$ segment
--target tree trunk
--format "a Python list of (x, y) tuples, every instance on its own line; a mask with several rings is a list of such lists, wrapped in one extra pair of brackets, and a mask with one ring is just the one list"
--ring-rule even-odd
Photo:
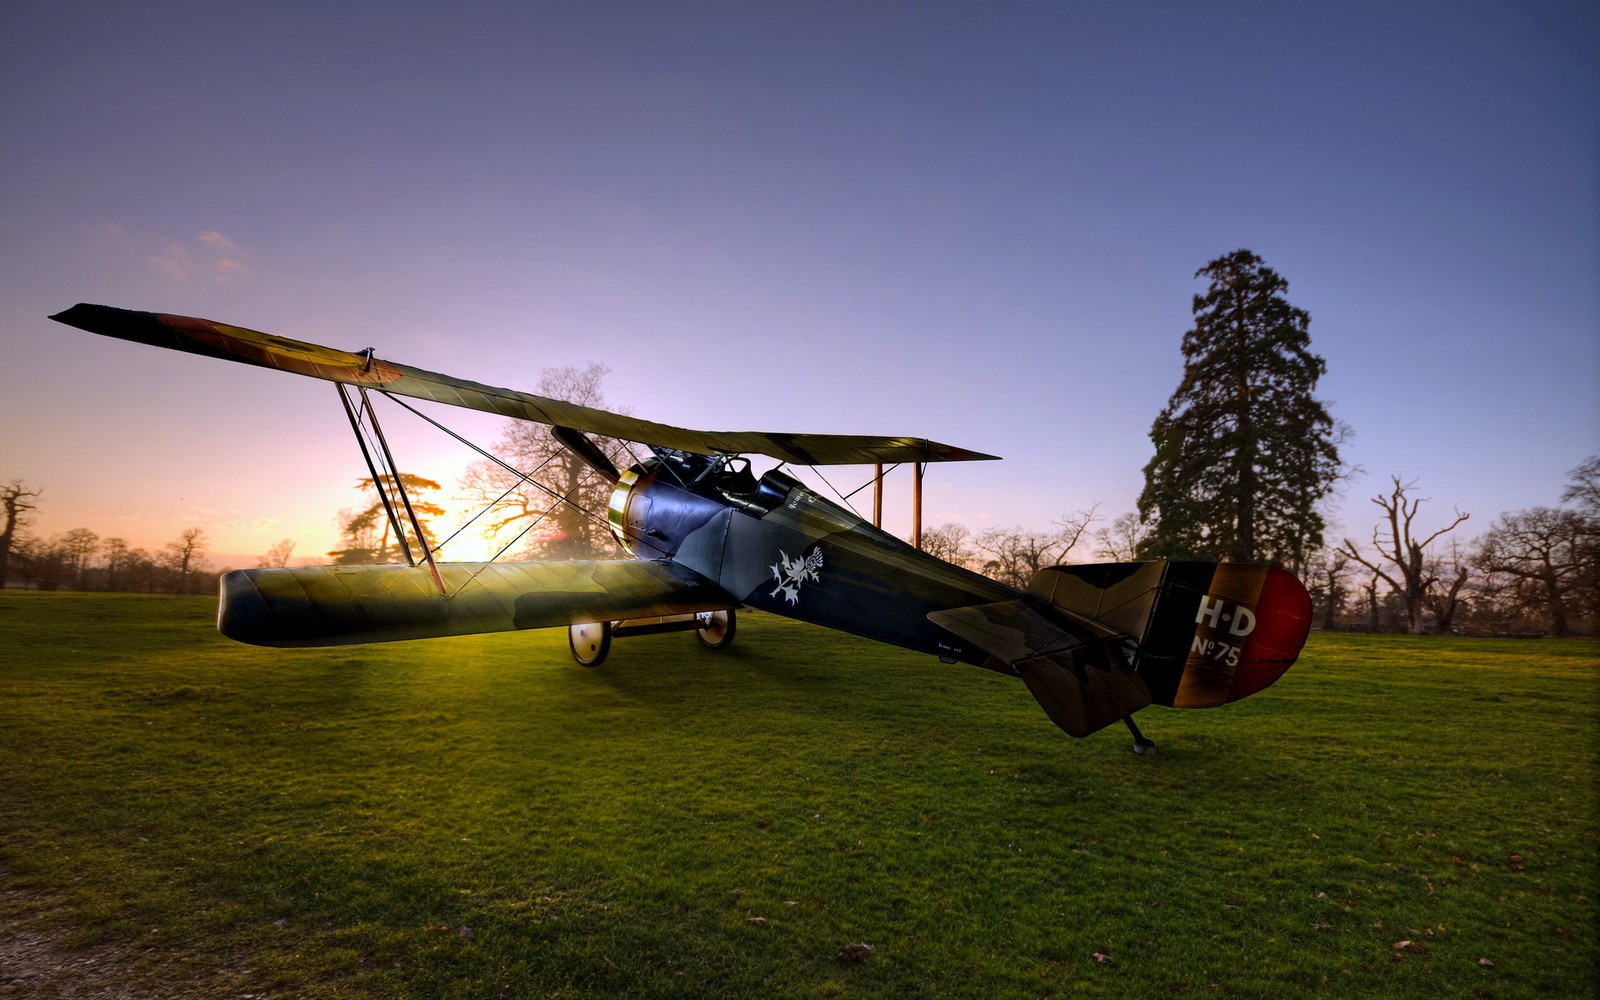
[(1332, 631), (1336, 627), (1338, 607), (1342, 604), (1343, 592), (1339, 587), (1336, 580), (1330, 575), (1330, 580), (1326, 592), (1323, 622), (1323, 630)]
[(1569, 633), (1569, 626), (1561, 590), (1557, 577), (1553, 573), (1546, 576), (1543, 581), (1547, 597), (1549, 615), (1552, 627), (1552, 633), (1559, 637), (1566, 637)]
[(1458, 574), (1443, 597), (1438, 601), (1435, 612), (1437, 631), (1442, 634), (1450, 632), (1453, 624), (1453, 618), (1460, 605), (1459, 595), (1468, 578), (1469, 572), (1465, 566), (1459, 568)]

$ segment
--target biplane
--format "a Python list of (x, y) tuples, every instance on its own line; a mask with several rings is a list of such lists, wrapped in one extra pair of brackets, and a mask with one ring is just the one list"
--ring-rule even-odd
[[(1184, 708), (1217, 706), (1249, 696), (1272, 684), (1296, 660), (1310, 628), (1311, 600), (1296, 576), (1270, 565), (1161, 561), (1056, 566), (1039, 571), (1021, 591), (934, 557), (818, 494), (783, 469), (787, 466), (873, 465), (880, 489), (884, 463), (910, 463), (919, 483), (927, 463), (989, 460), (992, 456), (920, 438), (825, 434), (698, 431), (447, 376), (380, 359), (371, 350), (348, 352), (197, 318), (80, 304), (50, 318), (98, 334), (335, 382), (397, 537), (409, 538), (405, 564), (254, 569), (222, 575), (217, 628), (235, 641), (275, 647), (313, 647), (564, 626), (578, 663), (600, 665), (615, 638), (678, 629), (693, 631), (708, 649), (730, 644), (743, 608), (774, 613), (1019, 678), (1057, 726), (1078, 738), (1122, 720), (1133, 735), (1136, 752), (1155, 751), (1131, 717), (1150, 704)], [(605, 517), (624, 557), (604, 560), (447, 562), (431, 552), (397, 476), (381, 436), (361, 433), (375, 394), (432, 401), (545, 424), (560, 443), (613, 486)], [(649, 456), (620, 470), (593, 436), (639, 443)], [(773, 457), (780, 465), (758, 476), (752, 471), (749, 455)]]

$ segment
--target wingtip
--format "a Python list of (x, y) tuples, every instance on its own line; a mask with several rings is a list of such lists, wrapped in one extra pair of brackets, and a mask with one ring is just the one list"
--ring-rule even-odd
[(114, 330), (122, 329), (152, 319), (153, 314), (110, 306), (87, 303), (79, 303), (47, 318), (55, 321), (94, 333), (109, 333)]
[(51, 314), (47, 318), (53, 321), (82, 329), (86, 317), (94, 311), (109, 308), (104, 306), (98, 306), (87, 303), (78, 303), (55, 314)]

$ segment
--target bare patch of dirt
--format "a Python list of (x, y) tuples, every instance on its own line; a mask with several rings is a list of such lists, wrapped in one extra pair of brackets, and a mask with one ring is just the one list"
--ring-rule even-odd
[(62, 926), (61, 910), (45, 898), (12, 888), (0, 888), (0, 1000), (175, 1000), (267, 997), (249, 988), (247, 968), (225, 969), (190, 963), (189, 956), (178, 956), (155, 948), (138, 949), (110, 941), (80, 947), (68, 943), (69, 931)]

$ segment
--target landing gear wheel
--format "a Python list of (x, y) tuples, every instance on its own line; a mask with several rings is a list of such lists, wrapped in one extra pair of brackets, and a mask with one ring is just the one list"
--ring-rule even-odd
[(569, 645), (573, 656), (578, 664), (588, 667), (598, 666), (605, 660), (609, 652), (611, 641), (611, 626), (609, 622), (573, 624), (569, 626)]
[(736, 615), (733, 609), (698, 613), (699, 626), (696, 630), (696, 635), (700, 643), (706, 648), (716, 650), (727, 647), (733, 641), (736, 631)]

